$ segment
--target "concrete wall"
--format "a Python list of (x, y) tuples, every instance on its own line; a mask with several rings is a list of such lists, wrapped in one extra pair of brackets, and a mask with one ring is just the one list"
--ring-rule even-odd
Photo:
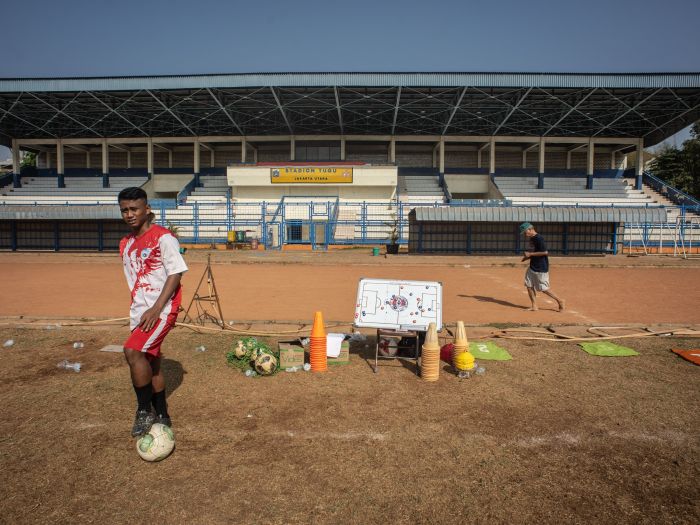
[(153, 191), (157, 193), (178, 193), (193, 179), (193, 175), (189, 174), (164, 174), (154, 174), (152, 178), (153, 186)]
[(311, 196), (338, 197), (344, 200), (391, 200), (395, 195), (397, 180), (397, 168), (392, 166), (375, 167), (371, 166), (353, 166), (353, 184), (271, 184), (271, 167), (241, 166), (229, 166), (227, 170), (228, 183), (232, 188), (232, 197), (239, 200), (255, 200), (276, 201), (286, 196)]

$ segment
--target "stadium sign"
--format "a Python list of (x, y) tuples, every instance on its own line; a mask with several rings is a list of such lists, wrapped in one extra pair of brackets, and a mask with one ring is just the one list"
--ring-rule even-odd
[(291, 184), (295, 183), (308, 184), (351, 184), (353, 181), (353, 169), (348, 167), (303, 167), (271, 168), (271, 184)]

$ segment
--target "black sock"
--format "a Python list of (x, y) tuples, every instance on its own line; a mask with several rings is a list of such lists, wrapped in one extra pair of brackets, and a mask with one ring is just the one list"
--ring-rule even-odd
[(156, 413), (159, 416), (165, 417), (169, 417), (167, 410), (166, 395), (165, 390), (158, 392), (154, 392), (152, 395), (152, 403)]
[(141, 387), (133, 386), (137, 397), (138, 409), (139, 411), (142, 410), (150, 411), (152, 395), (152, 387), (150, 383), (146, 385)]

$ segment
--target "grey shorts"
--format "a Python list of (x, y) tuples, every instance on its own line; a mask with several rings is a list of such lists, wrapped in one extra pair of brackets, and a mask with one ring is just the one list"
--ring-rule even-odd
[(549, 289), (549, 272), (536, 272), (528, 267), (525, 276), (525, 287), (532, 288), (537, 291), (545, 291)]

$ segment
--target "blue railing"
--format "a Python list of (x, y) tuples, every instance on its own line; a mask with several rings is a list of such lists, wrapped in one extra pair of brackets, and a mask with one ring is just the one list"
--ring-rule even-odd
[(689, 195), (675, 188), (661, 179), (646, 171), (643, 174), (643, 182), (676, 204), (686, 206), (700, 206), (700, 201)]

